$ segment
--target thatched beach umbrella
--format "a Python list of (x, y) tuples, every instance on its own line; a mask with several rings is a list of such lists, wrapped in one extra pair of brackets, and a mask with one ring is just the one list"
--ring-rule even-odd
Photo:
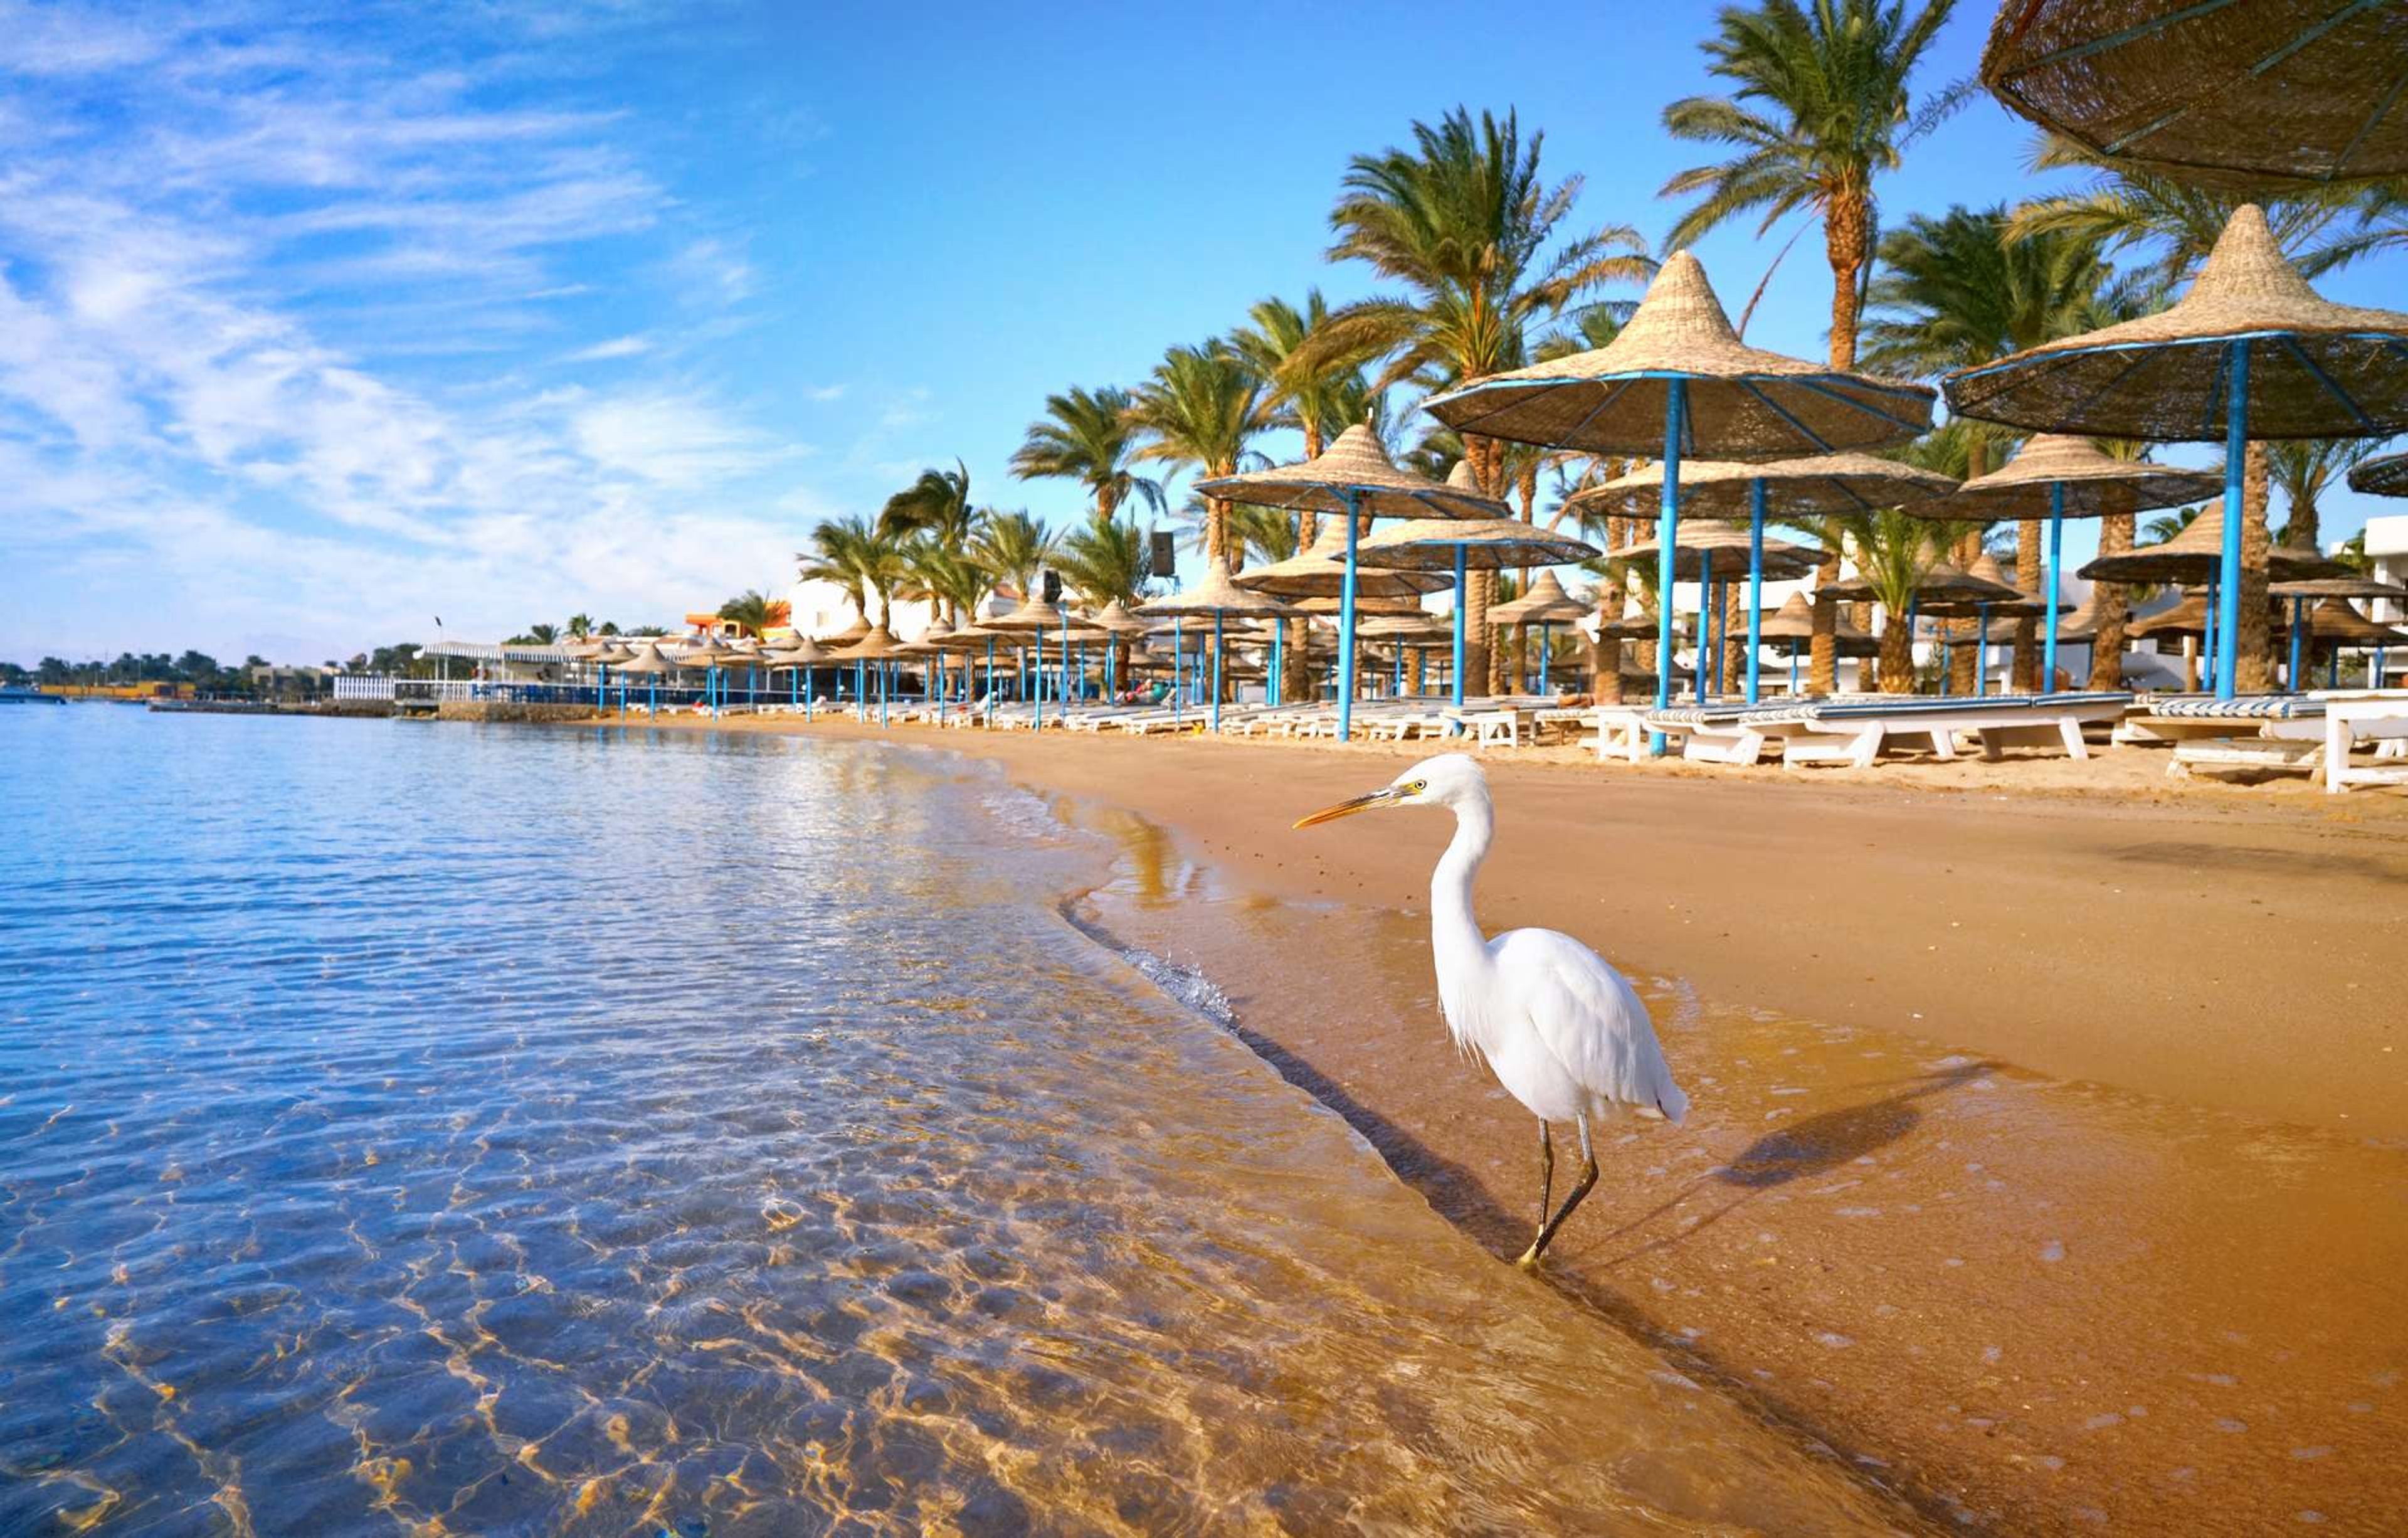
[(1542, 685), (1549, 670), (1552, 628), (1556, 625), (1576, 622), (1591, 611), (1587, 605), (1572, 598), (1564, 589), (1552, 569), (1540, 571), (1524, 597), (1490, 609), (1487, 618), (1492, 627), (1536, 625), (1541, 632), (1540, 676)]
[(978, 622), (982, 629), (1002, 634), (1028, 636), (1034, 640), (1037, 682), (1034, 693), (1034, 726), (1041, 731), (1043, 724), (1044, 673), (1044, 639), (1047, 632), (1065, 629), (1068, 618), (1056, 605), (1045, 601), (1040, 595), (1034, 593), (1025, 596), (1019, 604), (1005, 613), (989, 616)]
[[(1797, 518), (1915, 505), (1949, 495), (1957, 485), (1953, 477), (1865, 453), (1842, 453), (1766, 462), (1702, 461), (1679, 467), (1682, 516), (1747, 517), (1749, 537), (1749, 651), (1745, 697), (1752, 703), (1759, 698), (1757, 658), (1761, 640), (1764, 528), (1774, 500), (1783, 515)], [(1663, 466), (1653, 461), (1611, 481), (1575, 494), (1566, 505), (1637, 514), (1662, 498)]]
[[(1919, 605), (1923, 613), (1941, 618), (1972, 618), (1977, 622), (1971, 641), (1978, 649), (1974, 682), (1976, 697), (1985, 695), (1989, 645), (1996, 644), (1990, 622), (1994, 616), (2006, 616), (2006, 644), (2014, 644), (2020, 619), (2047, 615), (2060, 639), (2073, 639), (2056, 627), (2057, 612), (2067, 607), (2060, 601), (2052, 603), (2041, 594), (2015, 588), (1997, 559), (1985, 550), (1965, 568), (1965, 576), (2014, 592), (2014, 597), (1942, 597)], [(2048, 652), (2049, 670), (2042, 675), (2053, 688), (2055, 649)], [(1942, 672), (1942, 693), (1948, 693), (1948, 674)]]
[(648, 712), (656, 718), (658, 680), (661, 675), (674, 672), (677, 665), (668, 660), (661, 652), (656, 642), (647, 640), (638, 644), (628, 659), (619, 664), (623, 676), (639, 676), (648, 678)]
[(1471, 491), (1436, 482), (1395, 465), (1375, 434), (1364, 424), (1348, 427), (1320, 455), (1304, 463), (1198, 482), (1196, 488), (1207, 496), (1297, 511), (1335, 512), (1342, 516), (1344, 543), (1340, 620), (1340, 740), (1350, 738), (1354, 676), (1354, 600), (1359, 576), (1357, 556), (1361, 520), (1368, 518), (1486, 518), (1505, 512), (1503, 505)]
[(879, 699), (881, 726), (887, 726), (888, 705), (887, 671), (885, 665), (901, 653), (901, 645), (882, 623), (867, 629), (861, 639), (847, 647), (830, 652), (830, 660), (838, 662), (853, 661), (856, 668), (855, 712), (867, 713), (868, 664), (872, 660), (881, 662)]
[(827, 659), (828, 654), (818, 642), (806, 636), (797, 636), (770, 654), (769, 671), (791, 670), (796, 675), (793, 682), (797, 702), (805, 706), (807, 722), (815, 718), (815, 702), (810, 685), (810, 669)]
[(1952, 375), (1944, 381), (1950, 407), (1957, 414), (2039, 430), (2171, 440), (2224, 440), (2227, 453), (2225, 502), (2236, 514), (2223, 526), (2215, 670), (2217, 697), (2233, 696), (2243, 568), (2241, 519), (2246, 445), (2252, 439), (2372, 436), (2408, 428), (2408, 313), (2329, 304), (2284, 257), (2260, 208), (2245, 204), (2233, 214), (2188, 293), (2163, 312), (2024, 351), (2004, 360)]
[[(1318, 533), (1312, 546), (1284, 560), (1234, 573), (1231, 579), (1238, 586), (1284, 598), (1343, 597), (1345, 541), (1344, 531), (1333, 523)], [(1434, 572), (1372, 568), (1365, 565), (1357, 571), (1355, 592), (1358, 599), (1408, 597), (1433, 592), (1445, 586), (1448, 579)], [(1446, 519), (1434, 521), (1447, 526), (1485, 521)], [(1366, 541), (1358, 541), (1358, 565), (1360, 550)]]
[(2066, 517), (2092, 518), (2131, 513), (2199, 500), (2214, 493), (2219, 478), (2210, 472), (2117, 459), (2096, 449), (2086, 438), (2070, 435), (2042, 434), (2031, 437), (2007, 465), (1965, 483), (1954, 497), (1914, 510), (1920, 517), (1943, 520), (2047, 520), (2043, 593), (2050, 600), (2041, 678), (2053, 689), (2060, 632), (2054, 618), (2061, 586), (2062, 528)]
[[(1794, 594), (1773, 613), (1761, 622), (1761, 640), (1789, 642), (1789, 686), (1793, 694), (1799, 690), (1799, 642), (1811, 644), (1815, 631), (1814, 603), (1805, 594)], [(1879, 639), (1852, 623), (1837, 600), (1830, 601), (1829, 634), (1835, 656), (1865, 658), (1879, 654)]]
[(2408, 174), (2408, 112), (2401, 84), (2408, 79), (2408, 9), (2384, 0), (2004, 0), (1981, 59), (1981, 79), (2013, 110), (2104, 157), (2128, 160), (2183, 180), (2332, 182)]
[[(2405, 638), (2392, 628), (2363, 617), (2347, 600), (2354, 598), (2408, 601), (2408, 589), (2355, 575), (2272, 584), (2269, 594), (2289, 603), (2289, 674), (2293, 690), (2300, 688), (2303, 671), (2303, 633), (2321, 640), (2352, 640), (2376, 649), (2378, 679), (2382, 652)], [(2312, 612), (2302, 615), (2302, 607), (2313, 601)]]
[[(1658, 546), (1675, 547), (1681, 460), (1687, 453), (1723, 460), (1768, 459), (1881, 447), (1911, 439), (1928, 426), (1934, 393), (1928, 387), (1851, 373), (1748, 347), (1739, 339), (1696, 258), (1679, 251), (1659, 270), (1629, 322), (1607, 347), (1475, 381), (1425, 403), (1427, 410), (1461, 433), (1597, 453), (1656, 455), (1665, 467), (1658, 518)], [(1673, 563), (1659, 562), (1658, 706), (1668, 705)]]
[[(1743, 552), (1751, 571), (1750, 673), (1757, 674), (1756, 654), (1762, 624), (1760, 582), (1767, 578), (1777, 581), (1804, 577), (1815, 569), (1823, 558), (1820, 552), (1782, 539), (1759, 537), (1755, 527), (1743, 529), (1726, 519), (1684, 516), (1676, 526), (1672, 575), (1676, 580), (1699, 582), (1701, 610), (1710, 615), (1728, 606), (1719, 602), (1713, 574), (1717, 567), (1736, 570)], [(1720, 633), (1711, 625), (1701, 625), (1695, 655), (1694, 682), (1699, 700), (1706, 697), (1710, 673), (1718, 677), (1719, 653), (1713, 635), (1727, 636), (1728, 616), (1725, 612)], [(1612, 559), (1656, 564), (1660, 547), (1656, 539), (1634, 542), (1612, 553)], [(1751, 702), (1760, 697), (1760, 675), (1756, 694), (1750, 696)], [(1660, 670), (1669, 677), (1669, 660)]]
[[(1220, 730), (1226, 618), (1277, 621), (1291, 615), (1291, 607), (1266, 594), (1250, 592), (1236, 585), (1214, 563), (1208, 562), (1202, 578), (1181, 592), (1141, 603), (1135, 613), (1140, 617), (1170, 617), (1173, 622), (1173, 657), (1177, 657), (1180, 642), (1180, 624), (1185, 617), (1210, 614), (1213, 621), (1213, 674), (1211, 707), (1211, 730)], [(1354, 617), (1351, 592), (1344, 600), (1348, 606), (1341, 615), (1341, 721), (1346, 713), (1346, 693), (1352, 685), (1351, 650), (1353, 641)], [(1174, 704), (1174, 722), (1178, 717), (1178, 706)]]
[(2366, 494), (2392, 497), (2408, 497), (2408, 453), (2400, 453), (2367, 459), (2353, 467), (2349, 473), (2347, 482), (2351, 489)]
[[(1577, 537), (1521, 521), (1498, 502), (1496, 515), (1475, 519), (1417, 520), (1383, 529), (1363, 541), (1358, 560), (1365, 567), (1389, 570), (1452, 571), (1454, 585), (1453, 696), (1455, 706), (1463, 705), (1466, 664), (1467, 582), (1469, 571), (1546, 566), (1588, 559), (1598, 551)], [(1473, 484), (1469, 461), (1458, 461), (1448, 477), (1449, 487), (1469, 494)]]

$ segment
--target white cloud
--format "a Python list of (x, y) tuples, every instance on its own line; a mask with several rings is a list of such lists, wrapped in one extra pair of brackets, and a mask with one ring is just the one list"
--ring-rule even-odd
[[(11, 573), (0, 607), (0, 656), (202, 646), (235, 652), (241, 638), (291, 637), (306, 660), (422, 632), (438, 611), (463, 635), (512, 629), (556, 608), (657, 622), (745, 583), (782, 582), (812, 494), (765, 479), (808, 452), (764, 431), (707, 380), (662, 376), (652, 336), (626, 330), (630, 282), (655, 278), (661, 305), (724, 309), (749, 297), (759, 280), (736, 234), (666, 245), (655, 233), (672, 196), (616, 138), (622, 119), (495, 91), (498, 65), (458, 57), (425, 65), (368, 43), (350, 51), (320, 26), (165, 25), (70, 7), (0, 3), (0, 80), (15, 97), (0, 107), (0, 483), (9, 486), (11, 537), (42, 551), (40, 585)], [(539, 387), (553, 364), (624, 360), (609, 391)], [(592, 281), (586, 243), (650, 239), (652, 245)], [(615, 326), (565, 337), (609, 293)]]
[(573, 363), (604, 361), (640, 356), (652, 351), (652, 344), (649, 338), (636, 334), (613, 338), (567, 353), (563, 361)]

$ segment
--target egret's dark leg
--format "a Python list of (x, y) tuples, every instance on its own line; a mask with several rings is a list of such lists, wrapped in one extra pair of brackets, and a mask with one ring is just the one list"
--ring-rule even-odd
[(1542, 1229), (1550, 1212), (1552, 1179), (1554, 1158), (1549, 1123), (1541, 1118), (1541, 1192), (1539, 1207), (1539, 1224)]
[(1582, 1175), (1559, 1211), (1544, 1222), (1531, 1246), (1516, 1262), (1524, 1269), (1534, 1270), (1545, 1249), (1560, 1228), (1595, 1186), (1599, 1172), (1594, 1155), (1590, 1130), (1584, 1114), (1576, 1119), (1584, 1162)]

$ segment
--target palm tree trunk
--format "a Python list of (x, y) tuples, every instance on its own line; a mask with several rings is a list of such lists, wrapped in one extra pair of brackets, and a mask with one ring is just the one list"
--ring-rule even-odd
[[(1861, 631), (1870, 631), (1872, 627), (1872, 604), (1869, 601), (1856, 601), (1849, 604), (1850, 620)], [(1882, 692), (1885, 687), (1885, 682), (1888, 671), (1882, 654), (1878, 654), (1870, 660), (1873, 673), (1870, 692)]]
[[(2042, 525), (2037, 520), (2028, 519), (2018, 522), (2014, 583), (2026, 592), (2038, 593), (2042, 581)], [(2011, 683), (2014, 689), (2029, 692), (2035, 689), (2041, 666), (2036, 620), (2025, 617), (2016, 622)]]
[(1852, 190), (1835, 194), (1826, 207), (1827, 254), (1834, 280), (1828, 361), (1834, 369), (1854, 369), (1857, 356), (1858, 280), (1868, 257), (1869, 207), (1865, 193)]
[(1880, 692), (1886, 694), (1913, 694), (1914, 687), (1914, 675), (1913, 660), (1913, 626), (1905, 614), (1890, 613), (1886, 617), (1880, 640)]
[[(1816, 695), (1827, 696), (1837, 694), (1837, 656), (1835, 638), (1836, 602), (1818, 597), (1812, 599), (1813, 630), (1811, 635), (1809, 689)], [(1841, 559), (1838, 552), (1827, 550), (1816, 570), (1817, 592), (1838, 582)]]
[[(1227, 523), (1229, 503), (1220, 497), (1207, 497), (1206, 553), (1208, 562), (1217, 564), (1218, 568), (1225, 576), (1233, 568), (1227, 557)], [(1217, 468), (1211, 473), (1217, 475), (1225, 473)]]
[[(1591, 689), (1593, 698), (1601, 703), (1620, 703), (1624, 700), (1621, 680), (1621, 638), (1602, 633), (1589, 647), (1589, 660), (1592, 673)], [(1596, 596), (1598, 614), (1607, 624), (1620, 620), (1626, 599), (1619, 581), (1610, 575), (1599, 582)], [(1611, 524), (1608, 530), (1609, 549), (1619, 541)]]
[[(1495, 596), (1495, 572), (1484, 571), (1471, 574), (1468, 582), (1464, 621), (1465, 627), (1467, 681), (1484, 680), (1487, 692), (1496, 693), (1496, 682), (1492, 675), (1492, 650), (1486, 616)], [(1501, 497), (1502, 444), (1494, 439), (1467, 434), (1463, 438), (1466, 458), (1470, 462), (1473, 477), (1484, 495)]]
[[(2088, 686), (2094, 690), (2114, 690), (2122, 687), (2121, 659), (2126, 641), (2129, 597), (2128, 586), (2120, 583), (2098, 582), (2093, 585), (2093, 610), (2098, 622)], [(2101, 555), (2127, 553), (2134, 546), (2136, 519), (2130, 511), (2107, 515), (2100, 521), (2100, 548)]]
[(2272, 687), (2272, 658), (2268, 577), (2271, 539), (2268, 520), (2271, 467), (2267, 445), (2253, 441), (2246, 446), (2243, 482), (2243, 565), (2236, 640), (2238, 652), (2233, 685), (2243, 693), (2263, 692)]

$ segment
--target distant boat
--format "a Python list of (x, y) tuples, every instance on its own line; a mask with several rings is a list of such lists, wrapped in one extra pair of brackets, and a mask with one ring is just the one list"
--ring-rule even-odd
[(65, 697), (23, 685), (0, 685), (0, 703), (47, 703), (66, 704)]

